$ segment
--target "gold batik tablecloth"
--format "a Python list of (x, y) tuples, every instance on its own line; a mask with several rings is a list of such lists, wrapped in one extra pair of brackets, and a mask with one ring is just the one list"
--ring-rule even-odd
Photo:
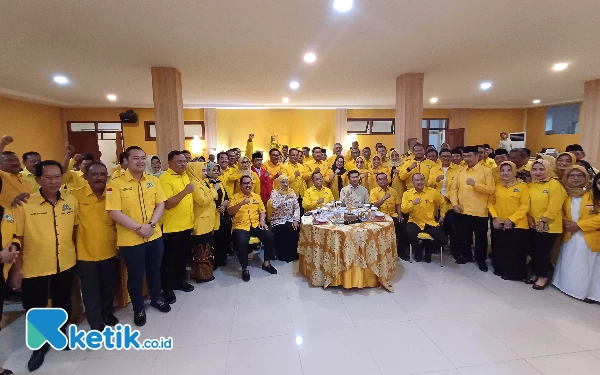
[(375, 287), (381, 285), (389, 291), (393, 291), (390, 281), (395, 271), (397, 254), (396, 239), (394, 225), (391, 217), (386, 216), (386, 221), (380, 222), (364, 222), (359, 224), (345, 225), (326, 224), (322, 225), (312, 225), (312, 217), (303, 217), (303, 224), (301, 228), (298, 247), (300, 272), (310, 280), (311, 285), (325, 288), (329, 286), (341, 286), (349, 288)]

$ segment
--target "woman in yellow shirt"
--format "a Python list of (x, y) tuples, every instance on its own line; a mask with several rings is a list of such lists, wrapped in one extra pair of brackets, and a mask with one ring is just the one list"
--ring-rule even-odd
[(528, 224), (527, 216), (530, 206), (529, 186), (520, 180), (516, 180), (516, 165), (506, 160), (498, 166), (500, 177), (495, 189), (495, 193), (490, 198), (488, 206), (492, 220), (494, 239), (492, 243), (494, 273), (506, 280), (523, 280), (526, 276), (526, 265)]
[(232, 227), (231, 217), (227, 214), (226, 210), (229, 206), (229, 197), (225, 189), (224, 183), (220, 179), (222, 171), (219, 164), (212, 164), (212, 168), (209, 172), (209, 176), (206, 180), (211, 187), (217, 191), (217, 198), (214, 204), (216, 208), (213, 225), (214, 249), (214, 270), (218, 267), (227, 265), (226, 260), (228, 254), (231, 250), (231, 225)]
[(564, 241), (555, 270), (553, 283), (558, 289), (571, 296), (589, 303), (600, 302), (600, 175), (595, 176), (590, 190), (588, 185), (589, 175), (586, 169), (580, 166), (573, 166), (566, 169), (563, 178), (563, 184), (566, 188), (569, 196), (564, 205), (565, 217), (564, 226), (565, 230)]
[(340, 198), (340, 192), (343, 187), (349, 184), (347, 173), (346, 169), (344, 168), (345, 160), (343, 156), (337, 156), (331, 168), (327, 173), (327, 181), (335, 199), (337, 202)]
[(250, 159), (246, 156), (242, 156), (238, 164), (238, 172), (236, 175), (236, 179), (234, 189), (235, 194), (241, 192), (240, 180), (243, 175), (249, 175), (252, 179), (252, 188), (251, 192), (255, 193), (259, 195), (261, 192), (260, 179), (257, 173), (251, 170), (251, 164)]
[(554, 243), (560, 236), (563, 230), (562, 225), (563, 213), (562, 208), (567, 195), (566, 191), (558, 180), (550, 177), (551, 168), (549, 163), (542, 159), (534, 161), (531, 168), (532, 182), (529, 186), (529, 190), (531, 203), (528, 218), (530, 230), (531, 263), (533, 274), (532, 278), (527, 280), (527, 284), (533, 284), (533, 289), (542, 290), (546, 288), (549, 282), (547, 278), (550, 264), (550, 253)]
[(216, 207), (214, 203), (218, 196), (217, 190), (211, 184), (206, 182), (207, 170), (206, 163), (198, 162), (189, 162), (186, 167), (186, 172), (194, 186), (194, 190), (192, 194), (194, 205), (194, 226), (192, 232), (192, 242), (193, 274), (197, 283), (207, 282), (214, 280), (212, 263), (214, 258), (213, 245), (213, 234), (216, 211)]
[(368, 186), (367, 190), (369, 191), (378, 186), (376, 179), (377, 174), (381, 173), (385, 173), (388, 181), (391, 181), (389, 168), (383, 165), (381, 156), (376, 155), (372, 159), (372, 164), (371, 169), (369, 175)]
[(400, 199), (406, 190), (406, 182), (399, 178), (399, 169), (403, 163), (400, 155), (395, 149), (390, 152), (390, 160), (388, 164), (390, 171), (391, 187), (395, 189)]
[(355, 160), (356, 166), (356, 170), (359, 172), (360, 184), (368, 190), (369, 190), (369, 182), (370, 172), (368, 168), (366, 166), (365, 160), (362, 156), (358, 156)]

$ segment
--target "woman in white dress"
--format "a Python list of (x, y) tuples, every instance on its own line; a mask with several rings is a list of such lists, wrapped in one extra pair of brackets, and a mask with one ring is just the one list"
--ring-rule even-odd
[(571, 296), (589, 303), (600, 303), (600, 176), (595, 176), (590, 190), (589, 185), (589, 175), (585, 168), (576, 165), (566, 169), (563, 179), (563, 183), (569, 195), (564, 205), (565, 214), (564, 227), (564, 242), (561, 248), (555, 271), (553, 283), (558, 289)]

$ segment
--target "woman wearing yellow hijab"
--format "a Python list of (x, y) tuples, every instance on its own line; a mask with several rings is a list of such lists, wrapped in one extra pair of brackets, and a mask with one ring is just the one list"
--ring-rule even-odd
[(260, 183), (260, 179), (257, 173), (251, 170), (251, 166), (250, 159), (245, 156), (240, 158), (238, 165), (238, 174), (237, 174), (234, 188), (234, 192), (237, 193), (241, 192), (240, 181), (241, 177), (245, 175), (252, 177), (252, 192), (260, 195), (261, 191)]
[(567, 190), (569, 196), (564, 204), (565, 218), (564, 224), (565, 232), (559, 257), (555, 270), (553, 284), (563, 292), (575, 298), (588, 302), (600, 302), (600, 179), (598, 175), (593, 179), (591, 189), (588, 183), (589, 179), (589, 174), (585, 167), (577, 165), (566, 169), (563, 178), (563, 183)]
[(356, 166), (356, 170), (359, 172), (360, 184), (368, 190), (369, 190), (369, 180), (370, 172), (366, 165), (365, 160), (362, 156), (358, 156), (355, 160)]
[(271, 229), (275, 238), (274, 242), (277, 259), (288, 262), (293, 261), (298, 259), (297, 249), (299, 237), (300, 209), (297, 197), (294, 191), (289, 186), (289, 178), (285, 175), (280, 175), (275, 181), (275, 189), (272, 191), (269, 203), (273, 209), (270, 219)]
[(390, 154), (390, 160), (388, 164), (390, 169), (391, 187), (395, 189), (399, 196), (402, 197), (402, 196), (406, 190), (406, 185), (405, 181), (401, 180), (399, 177), (399, 169), (403, 163), (400, 154), (394, 149)]
[(516, 164), (505, 160), (498, 167), (500, 178), (496, 186), (494, 195), (490, 197), (490, 201), (488, 204), (489, 212), (493, 219), (492, 224), (493, 237), (492, 248), (494, 256), (493, 261), (494, 273), (506, 280), (523, 280), (526, 276), (526, 265), (528, 225), (527, 216), (530, 206), (529, 188), (526, 183), (516, 179)]
[(186, 167), (186, 172), (194, 186), (194, 190), (192, 194), (194, 205), (194, 227), (192, 231), (193, 276), (197, 283), (208, 282), (214, 280), (213, 271), (213, 261), (214, 257), (213, 244), (213, 234), (216, 211), (215, 201), (218, 197), (217, 190), (206, 181), (207, 171), (206, 163), (200, 162), (189, 162)]
[(557, 179), (550, 177), (551, 165), (543, 159), (538, 159), (532, 165), (531, 173), (532, 182), (529, 186), (530, 201), (531, 201), (528, 219), (530, 230), (531, 257), (533, 276), (526, 282), (533, 285), (534, 290), (544, 290), (548, 284), (548, 275), (550, 264), (550, 254), (555, 241), (561, 236), (563, 229), (562, 225), (563, 213), (562, 207), (567, 196), (566, 191)]

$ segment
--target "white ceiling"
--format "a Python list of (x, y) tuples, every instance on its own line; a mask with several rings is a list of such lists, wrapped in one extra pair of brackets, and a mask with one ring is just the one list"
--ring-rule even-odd
[[(584, 81), (600, 77), (600, 0), (354, 0), (355, 7), (347, 14), (339, 14), (332, 10), (333, 0), (165, 0), (158, 1), (108, 0), (99, 1), (84, 0), (4, 0), (0, 9), (0, 94), (69, 106), (152, 106), (151, 66), (173, 66), (181, 71), (185, 107), (226, 106), (279, 106), (283, 96), (290, 96), (290, 107), (393, 107), (395, 102), (395, 77), (406, 72), (425, 72), (424, 99), (427, 108), (429, 96), (440, 97), (436, 107), (529, 107), (533, 98), (541, 98), (543, 104), (582, 99)], [(50, 78), (56, 73), (63, 73), (73, 81), (69, 86), (59, 87)], [(309, 67), (302, 60), (303, 53), (310, 50), (318, 54), (318, 62)], [(485, 93), (478, 90), (478, 82), (492, 80), (495, 88)], [(570, 62), (569, 68), (560, 74), (550, 68), (555, 62)], [(300, 81), (301, 89), (294, 93), (286, 87), (292, 77)], [(118, 95), (118, 102), (112, 103), (105, 98), (110, 92)]]

